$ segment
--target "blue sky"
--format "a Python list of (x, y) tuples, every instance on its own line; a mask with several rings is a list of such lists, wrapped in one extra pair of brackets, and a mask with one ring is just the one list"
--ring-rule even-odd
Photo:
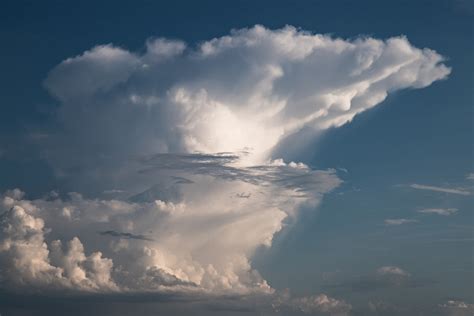
[[(473, 5), (468, 1), (441, 0), (423, 1), (285, 1), (115, 2), (6, 1), (0, 11), (0, 33), (3, 40), (0, 81), (0, 184), (5, 212), (4, 226), (20, 217), (33, 233), (12, 233), (4, 227), (0, 239), (21, 249), (31, 236), (48, 244), (47, 262), (62, 275), (60, 283), (45, 283), (35, 276), (31, 278), (33, 292), (18, 296), (23, 286), (10, 274), (29, 279), (8, 265), (15, 259), (28, 261), (33, 250), (0, 252), (0, 286), (6, 299), (0, 299), (0, 313), (7, 315), (44, 315), (60, 308), (70, 313), (79, 303), (93, 310), (128, 315), (138, 308), (145, 314), (163, 314), (273, 315), (276, 301), (282, 314), (365, 315), (469, 315), (473, 310), (473, 93)], [(339, 85), (359, 70), (349, 72), (356, 57), (343, 55), (339, 61), (323, 51), (318, 59), (295, 63), (301, 48), (316, 39), (315, 34), (323, 34), (321, 47), (338, 56), (336, 38), (362, 52), (376, 40), (405, 36), (413, 56), (404, 57), (402, 48), (383, 46), (380, 53), (408, 63), (419, 57), (419, 65), (380, 86), (374, 84), (362, 101), (351, 99), (351, 105), (361, 102), (361, 112), (347, 120), (337, 109), (329, 110), (328, 119), (305, 121), (330, 94), (337, 97), (356, 87)], [(139, 271), (132, 261), (143, 262), (147, 272), (134, 283), (116, 269)], [(271, 49), (273, 39), (295, 47), (275, 57)], [(418, 53), (417, 48), (429, 48), (445, 58), (434, 64), (427, 53)], [(212, 53), (205, 53), (202, 43), (228, 35), (234, 42), (208, 42)], [(268, 118), (279, 102), (287, 102), (281, 116)], [(369, 96), (377, 96), (381, 88), (388, 96), (369, 106)], [(60, 305), (37, 294), (42, 291), (65, 302)], [(81, 243), (84, 259), (70, 260)], [(135, 71), (136, 64), (153, 69), (150, 75)], [(203, 272), (208, 264), (215, 267), (214, 279)], [(74, 284), (77, 270), (85, 270), (84, 280)], [(215, 285), (234, 277), (238, 280), (226, 287)], [(58, 259), (53, 258), (55, 240), (60, 240)], [(67, 300), (57, 290), (63, 286), (70, 292)], [(124, 288), (133, 289), (130, 300), (123, 298)], [(146, 106), (148, 115), (127, 107)], [(93, 266), (109, 267), (105, 277)], [(274, 84), (257, 80), (262, 73)], [(205, 292), (188, 291), (191, 283)], [(267, 68), (259, 67), (269, 59), (274, 63)], [(256, 38), (256, 48), (244, 46)], [(172, 112), (181, 105), (189, 112)], [(162, 214), (178, 214), (174, 221)], [(266, 118), (253, 126), (254, 117)], [(70, 220), (64, 225), (54, 217)], [(22, 272), (35, 270), (27, 264)], [(151, 204), (159, 209), (154, 217)], [(294, 197), (302, 192), (304, 201)]]

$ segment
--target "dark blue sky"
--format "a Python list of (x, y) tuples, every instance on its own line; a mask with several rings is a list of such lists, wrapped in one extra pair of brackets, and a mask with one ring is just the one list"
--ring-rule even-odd
[[(3, 43), (0, 57), (0, 191), (18, 187), (34, 198), (63, 185), (29, 139), (32, 131), (54, 129), (56, 101), (50, 98), (42, 83), (50, 70), (66, 58), (78, 55), (96, 45), (112, 43), (132, 51), (144, 51), (144, 41), (152, 36), (181, 39), (192, 45), (211, 38), (228, 34), (229, 30), (260, 24), (272, 29), (292, 25), (308, 31), (346, 38), (365, 36), (380, 38), (403, 35), (416, 47), (427, 47), (446, 57), (446, 64), (453, 69), (448, 78), (423, 89), (392, 93), (383, 104), (363, 113), (343, 127), (329, 130), (321, 138), (305, 140), (302, 150), (285, 153), (284, 158), (303, 162), (317, 169), (344, 168), (349, 172), (339, 172), (344, 184), (326, 197), (318, 211), (303, 213), (294, 228), (278, 235), (272, 248), (264, 251), (255, 258), (255, 266), (274, 288), (289, 288), (300, 295), (321, 292), (345, 298), (364, 313), (367, 299), (386, 300), (422, 315), (429, 315), (425, 307), (440, 301), (454, 299), (473, 303), (473, 182), (465, 178), (474, 171), (473, 160), (474, 117), (473, 108), (474, 67), (473, 4), (468, 0), (407, 1), (74, 1), (7, 1), (0, 3), (0, 37)], [(379, 266), (398, 266), (411, 273), (411, 283), (393, 288), (374, 279), (372, 274)], [(413, 188), (413, 184), (470, 191), (468, 195)], [(448, 216), (415, 212), (422, 209), (448, 209), (457, 208), (456, 214)], [(386, 226), (384, 220), (400, 218), (417, 221), (409, 224)]]

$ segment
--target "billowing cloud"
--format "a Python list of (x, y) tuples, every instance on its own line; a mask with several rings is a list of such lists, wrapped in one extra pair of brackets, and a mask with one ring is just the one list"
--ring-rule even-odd
[(70, 180), (73, 190), (92, 191), (92, 187), (100, 187), (101, 191), (113, 189), (135, 191), (143, 190), (144, 180), (129, 171), (136, 167), (131, 161), (134, 157), (153, 155), (159, 153), (196, 153), (249, 152), (239, 163), (251, 165), (263, 163), (279, 142), (305, 126), (320, 131), (349, 122), (355, 115), (375, 106), (384, 100), (390, 92), (406, 88), (421, 88), (446, 77), (451, 70), (442, 64), (443, 58), (432, 50), (413, 47), (405, 37), (395, 37), (384, 41), (371, 38), (360, 38), (350, 41), (304, 32), (290, 26), (277, 30), (269, 30), (259, 25), (249, 29), (234, 30), (230, 35), (203, 42), (196, 47), (188, 47), (184, 42), (150, 38), (143, 53), (134, 53), (110, 44), (95, 47), (78, 56), (67, 59), (53, 69), (45, 81), (45, 87), (59, 100), (58, 123), (62, 128), (45, 139), (39, 140), (44, 150), (43, 155), (49, 160), (59, 176)]
[[(383, 40), (360, 38), (351, 41), (308, 33), (289, 26), (275, 31), (256, 26), (249, 29), (235, 30), (229, 35), (203, 42), (197, 47), (189, 47), (181, 41), (150, 38), (143, 53), (136, 53), (109, 44), (95, 47), (75, 57), (67, 59), (51, 70), (44, 84), (58, 102), (57, 130), (50, 130), (37, 140), (45, 157), (66, 189), (78, 191), (67, 196), (55, 194), (39, 199), (27, 199), (19, 189), (2, 194), (0, 235), (1, 287), (9, 289), (35, 291), (62, 289), (73, 291), (127, 293), (145, 292), (162, 293), (167, 292), (246, 295), (250, 294), (275, 295), (275, 291), (252, 266), (253, 255), (262, 247), (270, 247), (274, 236), (296, 219), (299, 209), (316, 209), (323, 196), (341, 184), (335, 170), (313, 170), (305, 164), (271, 158), (275, 148), (281, 141), (303, 128), (321, 131), (350, 122), (356, 115), (381, 103), (390, 92), (407, 88), (422, 88), (446, 77), (451, 70), (442, 64), (443, 58), (431, 49), (417, 49), (404, 36)], [(342, 315), (350, 310), (350, 305), (323, 294), (299, 299), (287, 299), (284, 304), (305, 312), (315, 311)]]
[[(84, 290), (126, 291), (177, 290), (195, 290), (196, 286), (205, 291), (223, 293), (227, 292), (243, 294), (254, 291), (273, 293), (272, 289), (250, 265), (250, 259), (258, 247), (270, 247), (274, 235), (284, 227), (284, 220), (290, 224), (300, 207), (316, 207), (324, 193), (328, 192), (341, 182), (332, 171), (313, 171), (303, 164), (285, 164), (280, 160), (264, 166), (254, 166), (250, 169), (230, 167), (211, 165), (218, 173), (198, 172), (192, 167), (186, 182), (179, 178), (178, 192), (171, 197), (179, 196), (180, 201), (140, 200), (135, 195), (133, 201), (93, 199), (88, 199), (77, 193), (72, 193), (66, 198), (61, 199), (55, 195), (45, 199), (25, 200), (22, 192), (18, 190), (7, 192), (2, 196), (2, 235), (3, 245), (0, 252), (9, 276), (4, 282), (11, 288), (28, 285), (31, 290), (37, 285), (54, 287), (63, 286), (70, 288), (87, 281), (80, 281), (93, 273), (84, 269), (92, 265), (86, 261), (94, 259), (104, 275), (101, 279), (109, 287), (89, 285), (80, 288)], [(16, 262), (24, 262), (24, 271), (41, 271), (41, 273), (31, 273), (31, 279), (25, 279)], [(28, 251), (13, 251), (21, 245), (28, 245)], [(240, 192), (248, 192), (245, 199), (237, 197)]]
[(72, 238), (64, 248), (60, 240), (51, 241), (49, 247), (45, 241), (45, 233), (44, 220), (31, 214), (37, 210), (34, 205), (26, 201), (21, 206), (15, 203), (12, 197), (4, 196), (2, 205), (11, 208), (2, 214), (1, 221), (1, 229), (0, 257), (2, 277), (0, 281), (2, 286), (12, 289), (17, 287), (21, 288), (31, 286), (40, 289), (46, 286), (50, 290), (69, 288), (77, 290), (93, 291), (104, 290), (108, 291), (116, 289), (116, 285), (111, 279), (112, 260), (103, 257), (100, 251), (94, 252), (86, 257), (83, 245), (77, 237)]

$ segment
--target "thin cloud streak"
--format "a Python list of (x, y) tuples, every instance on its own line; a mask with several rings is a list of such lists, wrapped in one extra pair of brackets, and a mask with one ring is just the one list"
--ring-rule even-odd
[(384, 220), (385, 225), (390, 226), (395, 226), (410, 223), (414, 223), (418, 222), (417, 220), (409, 219), (399, 218), (401, 219), (388, 219)]
[(471, 192), (468, 191), (462, 188), (453, 188), (441, 187), (425, 185), (417, 184), (411, 184), (410, 187), (414, 189), (422, 190), (426, 190), (438, 192), (439, 192), (462, 195), (471, 195)]
[(454, 214), (459, 210), (455, 208), (428, 208), (426, 209), (421, 209), (417, 211), (418, 213), (431, 214), (435, 214), (445, 216), (449, 216)]

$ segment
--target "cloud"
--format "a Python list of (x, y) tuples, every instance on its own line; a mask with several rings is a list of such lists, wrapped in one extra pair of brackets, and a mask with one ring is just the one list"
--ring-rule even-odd
[[(158, 154), (142, 159), (142, 164), (147, 167), (138, 171), (143, 174), (149, 174), (158, 173), (165, 169), (177, 172), (181, 172), (198, 175), (209, 176), (219, 179), (230, 181), (241, 181), (254, 185), (267, 187), (274, 185), (291, 191), (293, 196), (303, 198), (314, 195), (319, 196), (319, 192), (322, 190), (326, 191), (339, 185), (342, 181), (337, 178), (335, 169), (331, 169), (326, 171), (318, 170), (312, 170), (306, 164), (292, 162), (286, 163), (281, 159), (269, 161), (262, 165), (240, 166), (239, 161), (241, 157), (234, 154), (231, 155), (225, 154)], [(189, 184), (194, 182), (186, 178), (179, 177), (174, 179), (180, 179), (174, 184)], [(248, 192), (245, 197), (251, 197)], [(237, 194), (237, 196), (242, 197), (242, 195)]]
[(292, 297), (288, 289), (274, 293), (271, 303), (274, 311), (285, 315), (290, 314), (294, 314), (294, 312), (314, 315), (323, 315), (344, 316), (349, 315), (352, 309), (352, 305), (342, 300), (337, 299), (324, 294), (301, 297)]
[(462, 188), (451, 188), (432, 186), (416, 184), (411, 184), (410, 187), (415, 189), (424, 190), (447, 193), (453, 194), (464, 195), (471, 195), (471, 192), (466, 190)]
[(130, 170), (137, 166), (130, 162), (131, 157), (171, 153), (213, 153), (249, 151), (249, 155), (239, 161), (248, 165), (263, 163), (279, 142), (304, 127), (320, 131), (350, 122), (354, 116), (382, 102), (390, 92), (407, 88), (421, 88), (446, 77), (451, 70), (443, 64), (443, 57), (428, 49), (419, 49), (411, 45), (405, 37), (394, 37), (384, 41), (371, 38), (359, 38), (350, 41), (306, 32), (290, 26), (275, 31), (256, 26), (248, 29), (235, 30), (229, 35), (205, 41), (196, 47), (188, 47), (184, 42), (161, 39), (148, 39), (144, 53), (135, 53), (109, 44), (95, 47), (78, 56), (67, 59), (51, 70), (45, 81), (45, 88), (61, 103), (57, 114), (59, 130), (46, 139), (39, 140), (43, 153), (61, 178), (69, 181), (69, 186), (78, 191), (109, 190), (112, 181), (115, 185), (126, 182), (127, 186), (113, 189), (135, 191), (144, 182)]
[[(2, 307), (2, 313), (17, 313), (21, 303), (26, 301), (29, 303), (21, 305), (22, 312), (33, 314), (37, 313), (59, 315), (94, 315), (98, 313), (108, 315), (135, 315), (139, 309), (140, 315), (174, 315), (178, 314), (203, 316), (214, 315), (246, 315), (250, 316), (269, 315), (301, 316), (306, 315), (345, 316), (352, 315), (352, 305), (324, 294), (307, 297), (300, 297), (294, 298), (285, 290), (282, 294), (267, 295), (255, 294), (251, 296), (216, 296), (203, 293), (191, 296), (180, 293), (139, 293), (139, 295), (130, 294), (105, 294), (99, 296), (95, 294), (76, 296), (72, 295), (61, 297), (59, 305), (57, 296), (38, 296), (34, 295), (24, 296), (1, 292), (0, 303)], [(307, 311), (302, 311), (298, 302), (302, 300), (315, 301)]]
[(410, 223), (414, 223), (418, 221), (416, 220), (410, 219), (406, 219), (402, 218), (400, 219), (385, 219), (384, 221), (385, 225), (393, 226), (394, 225), (400, 225)]
[(446, 312), (446, 315), (453, 316), (465, 316), (472, 315), (474, 312), (474, 304), (470, 304), (463, 301), (455, 300), (450, 300), (445, 303), (439, 305), (439, 306), (442, 310)]
[(306, 297), (294, 299), (291, 301), (292, 307), (305, 313), (327, 313), (331, 315), (336, 315), (340, 316), (349, 315), (350, 310), (352, 309), (351, 305), (343, 301), (338, 300), (330, 297), (324, 294), (321, 294), (316, 296)]
[[(89, 256), (85, 256), (83, 244), (77, 237), (71, 238), (64, 250), (60, 240), (51, 240), (49, 249), (45, 241), (45, 233), (44, 220), (29, 214), (37, 210), (35, 206), (25, 201), (23, 206), (15, 205), (1, 215), (1, 228), (0, 259), (2, 276), (0, 285), (6, 288), (31, 286), (37, 291), (46, 286), (50, 291), (64, 288), (85, 291), (112, 291), (117, 288), (110, 275), (112, 266), (112, 260), (102, 257), (102, 252), (93, 252)], [(4, 204), (11, 204), (11, 198), (4, 198)]]
[(368, 311), (369, 311), (371, 315), (372, 313), (378, 315), (390, 315), (390, 313), (396, 314), (393, 312), (397, 312), (400, 313), (399, 309), (400, 308), (396, 306), (387, 302), (378, 300), (380, 301), (369, 301), (368, 304)]
[[(279, 160), (266, 165), (239, 169), (232, 166), (230, 175), (225, 164), (221, 167), (211, 164), (217, 173), (196, 173), (193, 167), (186, 175), (187, 182), (180, 178), (176, 187), (180, 200), (174, 202), (161, 200), (150, 195), (145, 202), (135, 198), (131, 201), (88, 199), (77, 193), (71, 193), (68, 198), (51, 197), (47, 199), (25, 200), (22, 192), (18, 190), (10, 191), (3, 195), (2, 210), (6, 214), (1, 226), (5, 245), (0, 252), (0, 257), (8, 262), (8, 278), (5, 285), (9, 288), (21, 288), (26, 285), (31, 289), (64, 287), (68, 289), (95, 290), (128, 292), (145, 291), (194, 291), (198, 288), (203, 291), (215, 293), (244, 293), (259, 292), (270, 294), (274, 291), (250, 264), (251, 257), (259, 247), (270, 247), (275, 234), (283, 228), (285, 221), (290, 223), (301, 207), (316, 207), (323, 195), (339, 185), (340, 181), (333, 171), (314, 171), (302, 164), (286, 164)], [(106, 280), (110, 281), (109, 287), (99, 285), (75, 286), (87, 282), (78, 280), (94, 273), (84, 270), (91, 265), (100, 266)], [(17, 223), (18, 230), (28, 230), (35, 223), (34, 243), (29, 241), (30, 234), (12, 234), (10, 227), (15, 219), (9, 210), (22, 207), (26, 221)], [(33, 272), (37, 279), (25, 279), (14, 262), (23, 261), (26, 269), (37, 270), (33, 265), (42, 261), (47, 278)], [(40, 258), (33, 260), (25, 252), (11, 252), (11, 243), (25, 243), (29, 245), (29, 254), (41, 254)], [(248, 198), (235, 198), (240, 192), (246, 192)], [(93, 253), (88, 257), (88, 251)]]
[(418, 278), (407, 271), (397, 266), (382, 266), (371, 272), (363, 275), (353, 277), (349, 279), (335, 280), (329, 281), (325, 286), (326, 289), (331, 291), (346, 292), (366, 292), (381, 291), (400, 288), (411, 288), (424, 286), (433, 282), (434, 281)]
[[(301, 209), (316, 209), (323, 197), (341, 184), (335, 170), (314, 170), (304, 164), (271, 158), (276, 146), (283, 140), (303, 128), (310, 128), (321, 132), (350, 122), (354, 116), (379, 104), (393, 91), (409, 88), (422, 88), (447, 77), (451, 70), (442, 63), (444, 58), (432, 50), (413, 47), (404, 36), (381, 40), (366, 37), (348, 40), (313, 34), (289, 26), (276, 30), (256, 27), (232, 31), (229, 35), (205, 41), (193, 48), (181, 41), (164, 39), (149, 39), (143, 52), (132, 52), (110, 44), (97, 46), (79, 55), (65, 60), (51, 70), (43, 85), (58, 102), (56, 128), (48, 129), (48, 136), (34, 139), (62, 185), (61, 191), (81, 192), (28, 200), (19, 189), (2, 194), (0, 233), (2, 272), (1, 287), (11, 290), (39, 291), (58, 290), (110, 293), (177, 293), (217, 295), (275, 295), (275, 291), (250, 264), (254, 255), (261, 247), (270, 247), (275, 235), (293, 222)], [(286, 306), (298, 305), (299, 310), (344, 314), (349, 308), (348, 304), (322, 294), (302, 299), (290, 299)]]
[(398, 267), (394, 266), (384, 266), (379, 268), (378, 268), (376, 272), (378, 276), (402, 276), (406, 277), (410, 276), (410, 274), (402, 269)]
[(429, 208), (425, 209), (421, 209), (416, 212), (427, 214), (435, 214), (445, 216), (449, 216), (454, 214), (458, 212), (458, 209), (454, 208)]
[(99, 234), (105, 236), (109, 236), (127, 239), (136, 239), (152, 241), (153, 240), (149, 238), (144, 235), (137, 235), (130, 233), (118, 232), (111, 230), (107, 230), (109, 231), (105, 231), (99, 232)]
[(474, 173), (470, 173), (466, 175), (466, 179), (469, 180), (474, 180)]
[[(256, 270), (252, 270), (246, 254), (253, 252), (250, 248), (258, 246), (269, 246), (275, 225), (280, 224), (280, 219), (276, 218), (273, 223), (268, 223), (269, 218), (262, 207), (263, 214), (231, 214), (221, 213), (214, 215), (212, 210), (196, 210), (203, 218), (198, 218), (185, 204), (177, 205), (160, 201), (140, 204), (113, 200), (89, 200), (74, 192), (67, 200), (55, 199), (24, 200), (24, 192), (13, 190), (2, 195), (0, 229), (1, 237), (0, 256), (2, 277), (0, 284), (3, 289), (26, 294), (47, 293), (57, 295), (80, 293), (124, 294), (129, 295), (145, 293), (180, 293), (198, 299), (202, 294), (223, 295), (254, 295), (262, 301), (253, 308), (266, 309), (273, 305), (283, 309), (300, 311), (304, 313), (322, 313), (332, 315), (348, 315), (352, 305), (323, 294), (314, 296), (294, 298), (286, 294), (282, 297), (269, 286)], [(109, 230), (92, 234), (105, 227), (109, 227), (149, 232), (153, 239), (146, 236)], [(76, 221), (59, 215), (65, 207), (73, 211)], [(239, 308), (248, 308), (249, 303), (242, 301)], [(100, 236), (119, 237), (106, 240)], [(235, 204), (229, 211), (236, 212)], [(251, 205), (244, 199), (243, 205)], [(89, 248), (102, 249), (94, 252)]]
[[(50, 92), (59, 99), (64, 101), (79, 98), (84, 98), (96, 92), (107, 92), (115, 86), (126, 81), (130, 74), (130, 70), (139, 64), (139, 60), (132, 54), (122, 49), (108, 45), (97, 46), (81, 55), (71, 58), (66, 59), (51, 72), (47, 81), (55, 82), (54, 89), (50, 89)], [(79, 85), (72, 85), (70, 80), (64, 80), (64, 76), (70, 76), (82, 84)]]

